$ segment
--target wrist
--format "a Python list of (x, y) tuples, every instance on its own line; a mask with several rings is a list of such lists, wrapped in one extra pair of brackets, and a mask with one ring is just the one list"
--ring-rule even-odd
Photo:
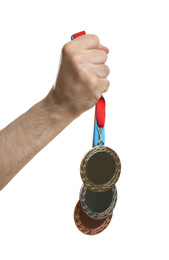
[(68, 125), (71, 122), (76, 118), (68, 111), (67, 110), (66, 106), (65, 106), (59, 102), (59, 97), (57, 97), (55, 91), (53, 87), (52, 87), (47, 96), (42, 100), (43, 104), (43, 105), (48, 116), (51, 120), (54, 123), (58, 123), (58, 120), (63, 122), (64, 123)]

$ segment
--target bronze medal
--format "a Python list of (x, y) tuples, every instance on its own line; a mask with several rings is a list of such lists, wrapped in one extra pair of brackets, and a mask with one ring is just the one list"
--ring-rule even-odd
[(93, 219), (86, 215), (86, 214), (83, 210), (81, 206), (80, 201), (78, 201), (74, 210), (74, 221), (76, 225), (77, 228), (83, 233), (89, 235), (94, 235), (98, 234), (104, 230), (106, 229), (106, 228), (109, 224), (112, 218), (113, 212), (110, 213), (106, 218), (102, 219)]

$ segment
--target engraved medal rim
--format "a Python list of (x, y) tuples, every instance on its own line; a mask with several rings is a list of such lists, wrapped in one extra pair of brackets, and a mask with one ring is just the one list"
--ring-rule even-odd
[[(119, 178), (121, 171), (121, 163), (119, 157), (115, 151), (109, 147), (103, 145), (99, 145), (95, 147), (94, 147), (87, 152), (82, 159), (80, 166), (80, 172), (81, 178), (83, 182), (88, 189), (92, 191), (101, 192), (108, 190), (113, 187)], [(112, 178), (107, 182), (103, 184), (98, 184), (94, 183), (89, 179), (87, 175), (86, 168), (87, 163), (92, 156), (93, 155), (97, 153), (98, 152), (106, 152), (112, 156), (115, 162), (115, 171)]]
[(101, 212), (95, 212), (89, 208), (87, 204), (86, 203), (86, 194), (87, 188), (83, 183), (82, 186), (80, 190), (80, 194), (79, 198), (81, 206), (85, 213), (90, 217), (94, 219), (102, 219), (107, 217), (114, 209), (116, 205), (117, 199), (117, 189), (115, 184), (111, 189), (112, 189), (112, 201), (108, 208), (105, 211)]
[(103, 223), (99, 226), (95, 228), (89, 228), (85, 226), (84, 225), (81, 220), (80, 217), (80, 207), (83, 210), (80, 203), (80, 200), (79, 200), (76, 205), (74, 211), (74, 220), (75, 224), (79, 230), (83, 233), (87, 235), (96, 235), (100, 233), (105, 230), (110, 223), (113, 216), (113, 211), (106, 217)]

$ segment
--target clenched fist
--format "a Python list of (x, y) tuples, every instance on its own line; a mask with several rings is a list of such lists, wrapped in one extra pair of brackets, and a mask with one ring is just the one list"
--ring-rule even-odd
[(62, 49), (61, 56), (61, 60), (59, 69), (55, 84), (49, 94), (53, 96), (56, 102), (61, 106), (63, 106), (67, 113), (76, 118), (81, 114), (86, 111), (93, 107), (97, 102), (103, 93), (107, 91), (110, 84), (107, 78), (110, 72), (109, 68), (105, 63), (107, 59), (107, 55), (109, 51), (108, 48), (100, 44), (99, 38), (95, 35), (91, 34), (87, 34), (79, 37), (65, 44)]

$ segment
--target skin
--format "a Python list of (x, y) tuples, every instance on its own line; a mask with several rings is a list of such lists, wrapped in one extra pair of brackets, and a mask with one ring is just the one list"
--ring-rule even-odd
[(0, 131), (0, 190), (2, 190), (23, 167), (41, 150), (61, 132), (66, 127), (81, 114), (95, 106), (102, 94), (108, 90), (110, 84), (107, 78), (110, 72), (109, 67), (105, 64), (109, 50), (108, 48), (100, 44), (98, 36), (92, 34), (88, 34), (79, 37), (65, 44), (62, 49), (61, 54), (60, 65), (56, 80), (49, 92), (44, 98), (33, 106), (26, 112), (12, 122)]

